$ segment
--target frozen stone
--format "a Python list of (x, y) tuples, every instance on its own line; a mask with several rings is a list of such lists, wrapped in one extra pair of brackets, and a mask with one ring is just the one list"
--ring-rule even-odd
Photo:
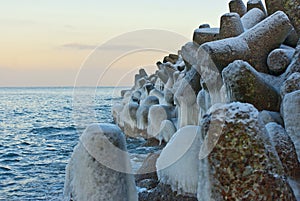
[(197, 193), (198, 179), (198, 168), (199, 162), (198, 158), (199, 150), (201, 145), (200, 141), (199, 128), (198, 126), (187, 126), (178, 130), (173, 136), (169, 142), (166, 146), (162, 151), (157, 161), (156, 165), (159, 181), (164, 184), (170, 185), (173, 191), (175, 191), (179, 194), (184, 194), (188, 193), (195, 194)]
[(274, 146), (283, 166), (285, 172), (288, 178), (288, 181), (292, 189), (297, 200), (298, 201), (300, 198), (300, 163), (299, 163), (294, 145), (290, 138), (287, 134), (283, 127), (273, 122), (266, 125), (266, 130), (268, 135), (269, 135), (272, 145)]
[(286, 71), (282, 76), (282, 77), (284, 80), (289, 79), (287, 78), (291, 76), (290, 75), (296, 72), (299, 72), (300, 74), (300, 38), (299, 40), (295, 50), (295, 53), (290, 64), (286, 70)]
[(230, 12), (234, 12), (239, 14), (241, 18), (247, 11), (247, 9), (243, 1), (241, 0), (231, 0), (229, 3)]
[(293, 29), (289, 34), (284, 42), (284, 44), (292, 47), (296, 47), (297, 45), (297, 43), (299, 39), (299, 37), (295, 29)]
[(269, 55), (267, 60), (268, 68), (271, 74), (275, 75), (279, 75), (285, 72), (286, 69), (290, 63), (295, 52), (295, 50), (293, 49), (274, 49)]
[(218, 28), (199, 28), (194, 31), (193, 40), (197, 45), (202, 45), (204, 43), (217, 40), (219, 39), (219, 35), (220, 29)]
[(283, 84), (281, 88), (281, 96), (284, 97), (285, 95), (294, 91), (300, 90), (300, 73), (298, 72), (294, 72), (296, 73), (291, 74), (288, 78)]
[(261, 124), (265, 125), (269, 123), (274, 122), (278, 124), (283, 126), (284, 124), (283, 120), (279, 112), (275, 112), (264, 110), (259, 113), (259, 119)]
[(234, 37), (239, 35), (243, 33), (244, 32), (244, 28), (239, 15), (236, 13), (225, 13), (221, 18), (220, 36), (222, 39), (225, 38)]
[(236, 200), (295, 200), (293, 193), (285, 179), (285, 174), (279, 158), (272, 153), (267, 146), (263, 131), (259, 124), (258, 115), (259, 114), (256, 108), (249, 104), (239, 103), (231, 103), (229, 104), (216, 104), (212, 106), (200, 125), (203, 142), (200, 149), (199, 178), (197, 195), (198, 201), (217, 200), (231, 200), (232, 197)]
[(197, 51), (199, 47), (199, 45), (193, 42), (189, 42), (187, 43), (181, 48), (181, 52), (183, 60), (191, 65), (196, 64), (197, 62)]
[(158, 180), (157, 174), (156, 171), (156, 163), (158, 156), (159, 158), (160, 152), (154, 152), (156, 153), (151, 153), (147, 156), (143, 162), (142, 166), (139, 168), (135, 176), (137, 182), (138, 182), (145, 179), (149, 179)]
[(199, 47), (203, 49), (210, 55), (210, 57), (220, 72), (230, 63), (234, 61), (239, 59), (247, 61), (257, 70), (261, 72), (268, 72), (267, 65), (267, 57), (270, 51), (280, 46), (290, 32), (292, 27), (288, 18), (282, 11), (278, 11), (244, 33), (237, 37), (225, 39), (222, 40), (205, 43)]
[(161, 126), (161, 123), (165, 120), (169, 120), (173, 117), (172, 113), (174, 108), (169, 106), (163, 105), (154, 105), (150, 107), (149, 112), (148, 119), (148, 123), (147, 132), (149, 137), (155, 137), (159, 134)]
[(152, 105), (156, 105), (159, 104), (159, 99), (155, 96), (148, 96), (146, 99), (141, 102), (140, 106), (137, 111), (136, 114), (137, 124), (137, 128), (142, 130), (147, 128), (148, 124), (148, 118), (149, 110)]
[(300, 90), (289, 93), (284, 96), (284, 97), (282, 105), (282, 115), (284, 120), (285, 128), (287, 132), (294, 144), (298, 157), (298, 161), (300, 161), (300, 123), (299, 125), (300, 119)]
[(169, 120), (163, 120), (160, 125), (160, 129), (159, 130), (158, 135), (157, 135), (154, 137), (160, 141), (160, 145), (162, 141), (166, 142), (170, 142), (169, 141), (176, 131), (176, 128), (173, 122)]
[(298, 34), (298, 39), (300, 36), (300, 11), (299, 13), (300, 4), (299, 0), (265, 0), (266, 6), (269, 14), (271, 14), (279, 10), (285, 12), (290, 19), (292, 23)]
[(125, 143), (125, 138), (121, 131), (117, 126), (109, 124), (93, 124), (88, 127), (80, 137), (80, 140), (78, 144), (75, 148), (66, 169), (66, 179), (64, 191), (67, 200), (81, 201), (82, 200), (102, 200), (113, 201), (117, 200), (124, 201), (133, 201), (138, 200), (133, 176), (131, 172), (130, 162)]
[(201, 24), (199, 27), (199, 29), (204, 28), (210, 28), (210, 25), (208, 24)]
[(247, 11), (249, 11), (254, 8), (257, 8), (261, 10), (266, 14), (267, 14), (266, 10), (261, 0), (249, 0), (247, 3)]
[(282, 163), (284, 169), (288, 177), (295, 178), (300, 177), (300, 165), (294, 145), (291, 139), (286, 132), (284, 128), (280, 125), (274, 122), (270, 122), (265, 126), (267, 133), (269, 136), (271, 140), (272, 144), (275, 148)]
[(263, 11), (257, 8), (253, 8), (244, 15), (241, 19), (244, 29), (247, 30), (253, 27), (260, 22), (265, 19), (266, 15)]
[(186, 76), (182, 79), (180, 84), (174, 95), (175, 104), (179, 107), (178, 122), (178, 128), (185, 127), (183, 126), (190, 125), (197, 125), (198, 122), (199, 110), (196, 100), (196, 97), (201, 89), (200, 82), (200, 75), (195, 68), (192, 68), (191, 70), (187, 72)]
[(250, 103), (254, 105), (258, 110), (262, 110), (279, 111), (280, 109), (281, 98), (279, 94), (273, 86), (270, 86), (261, 76), (257, 71), (246, 62), (238, 60), (230, 64), (223, 70), (222, 74), (224, 82), (226, 86), (227, 96), (230, 102), (234, 101), (238, 101), (246, 103)]

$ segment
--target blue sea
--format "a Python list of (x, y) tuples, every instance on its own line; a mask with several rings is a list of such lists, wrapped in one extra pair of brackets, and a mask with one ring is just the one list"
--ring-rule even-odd
[(0, 88), (0, 200), (10, 201), (11, 200), (62, 200), (63, 189), (65, 176), (65, 168), (80, 135), (87, 125), (94, 123), (112, 123), (111, 108), (113, 103), (120, 100), (120, 92), (123, 88), (98, 88), (48, 87), (42, 88)]

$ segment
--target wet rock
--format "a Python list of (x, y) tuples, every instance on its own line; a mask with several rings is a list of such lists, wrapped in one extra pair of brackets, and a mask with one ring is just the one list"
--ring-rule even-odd
[(267, 65), (267, 57), (270, 51), (280, 46), (290, 32), (292, 27), (288, 18), (283, 12), (279, 11), (265, 19), (255, 26), (237, 37), (216, 41), (204, 43), (200, 48), (204, 49), (209, 55), (220, 72), (230, 63), (234, 61), (239, 59), (247, 61), (257, 70), (261, 72), (268, 72)]
[(293, 49), (274, 49), (269, 55), (267, 60), (268, 68), (271, 74), (275, 75), (279, 75), (285, 72), (285, 71), (290, 63), (295, 52), (295, 50)]
[(131, 172), (129, 158), (126, 149), (124, 136), (121, 131), (117, 126), (109, 124), (93, 124), (87, 128), (81, 136), (78, 144), (74, 149), (74, 151), (66, 169), (66, 178), (64, 194), (68, 200), (80, 201), (83, 200), (102, 200), (113, 201), (117, 200), (124, 201), (137, 201), (137, 195), (136, 188), (132, 174), (128, 174)]
[(276, 89), (271, 86), (266, 82), (264, 80), (258, 72), (246, 62), (239, 60), (237, 60), (224, 69), (222, 73), (223, 78), (226, 88), (228, 100), (229, 102), (238, 101), (253, 104), (258, 110), (262, 110), (279, 111), (280, 109), (281, 98), (279, 94)]
[(230, 12), (234, 12), (239, 14), (241, 18), (247, 11), (247, 9), (245, 5), (242, 0), (231, 0), (229, 3)]
[(298, 157), (298, 161), (300, 161), (300, 123), (299, 125), (300, 119), (300, 90), (289, 93), (284, 96), (284, 97), (282, 105), (282, 113), (281, 111), (284, 120), (285, 128), (287, 132), (294, 144)]
[(262, 128), (260, 126), (258, 118), (258, 110), (249, 104), (236, 103), (222, 105), (222, 104), (212, 106), (201, 124), (202, 129), (200, 134), (204, 137), (202, 147), (200, 153), (199, 175), (198, 192), (197, 197), (199, 201), (216, 200), (295, 200), (292, 190), (286, 181), (282, 165), (277, 156), (271, 151), (267, 145)]

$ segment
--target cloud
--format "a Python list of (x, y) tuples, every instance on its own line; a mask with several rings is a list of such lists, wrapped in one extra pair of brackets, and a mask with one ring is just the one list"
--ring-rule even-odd
[(97, 48), (97, 50), (105, 51), (110, 51), (127, 50), (135, 50), (140, 48), (139, 46), (131, 45), (123, 44), (125, 45), (107, 45), (109, 44), (101, 45), (93, 45), (89, 44), (73, 43), (67, 43), (69, 44), (64, 44), (59, 47), (61, 48), (65, 48), (79, 50), (93, 50)]

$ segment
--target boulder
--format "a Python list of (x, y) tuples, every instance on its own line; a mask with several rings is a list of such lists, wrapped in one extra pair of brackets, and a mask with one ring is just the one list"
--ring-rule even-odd
[(274, 49), (268, 56), (267, 61), (269, 72), (274, 75), (279, 75), (283, 73), (284, 73), (291, 61), (295, 52), (295, 50), (293, 49)]
[(198, 191), (197, 195), (198, 201), (217, 200), (295, 200), (294, 194), (285, 179), (285, 175), (279, 158), (268, 148), (264, 133), (259, 123), (258, 118), (258, 110), (249, 104), (239, 103), (231, 103), (229, 104), (216, 104), (210, 108), (208, 114), (201, 123), (201, 136), (203, 136), (202, 146), (200, 150), (199, 176)]
[(247, 12), (247, 9), (243, 1), (241, 0), (231, 0), (229, 3), (230, 12), (233, 12), (239, 14), (240, 18), (241, 17)]
[(252, 67), (246, 62), (239, 60), (237, 60), (224, 69), (222, 73), (224, 83), (225, 83), (228, 101), (231, 102), (236, 101), (253, 104), (259, 111), (263, 110), (278, 111), (280, 110), (281, 98), (279, 94), (275, 88), (267, 83), (256, 70)]
[(265, 19), (266, 15), (262, 10), (257, 8), (254, 8), (250, 10), (241, 18), (241, 21), (245, 30), (247, 30), (253, 27), (264, 19)]
[(133, 176), (132, 177), (129, 157), (127, 151), (126, 151), (125, 138), (121, 131), (117, 126), (110, 124), (93, 124), (88, 127), (80, 137), (80, 140), (77, 146), (75, 147), (66, 169), (66, 178), (64, 192), (66, 200), (72, 200), (76, 201), (87, 200), (102, 200), (113, 201), (117, 200), (124, 201), (137, 201), (137, 194)]
[[(205, 50), (209, 55), (212, 60), (220, 72), (230, 63), (238, 59), (247, 61), (257, 70), (261, 72), (268, 72), (267, 65), (267, 57), (270, 51), (274, 49), (279, 47), (286, 38), (290, 31), (291, 31), (292, 27), (288, 18), (282, 11), (278, 11), (247, 31), (237, 37), (230, 38), (217, 41), (209, 42), (203, 44), (199, 47)], [(202, 58), (198, 57), (196, 58), (199, 60)]]
[(286, 13), (290, 19), (294, 27), (298, 34), (298, 39), (300, 36), (300, 14), (299, 10), (300, 4), (299, 0), (265, 0), (266, 6), (269, 14), (271, 14), (279, 10), (280, 10)]
[(267, 14), (266, 10), (261, 0), (249, 0), (247, 3), (247, 11), (249, 11), (254, 8), (257, 8), (261, 10), (266, 14)]
[(279, 112), (275, 112), (264, 110), (259, 113), (259, 119), (261, 124), (263, 125), (267, 125), (269, 123), (276, 123), (282, 126), (284, 126), (284, 123), (282, 118)]
[(298, 160), (300, 161), (300, 123), (299, 125), (300, 119), (300, 90), (289, 93), (284, 96), (284, 97), (282, 105), (282, 111), (281, 111), (283, 118), (285, 126), (285, 128), (288, 134), (293, 142), (298, 156)]
[(295, 91), (300, 90), (300, 73), (298, 72), (294, 72), (296, 73), (291, 74), (285, 81), (281, 87), (281, 94), (282, 98), (287, 94), (292, 92)]

